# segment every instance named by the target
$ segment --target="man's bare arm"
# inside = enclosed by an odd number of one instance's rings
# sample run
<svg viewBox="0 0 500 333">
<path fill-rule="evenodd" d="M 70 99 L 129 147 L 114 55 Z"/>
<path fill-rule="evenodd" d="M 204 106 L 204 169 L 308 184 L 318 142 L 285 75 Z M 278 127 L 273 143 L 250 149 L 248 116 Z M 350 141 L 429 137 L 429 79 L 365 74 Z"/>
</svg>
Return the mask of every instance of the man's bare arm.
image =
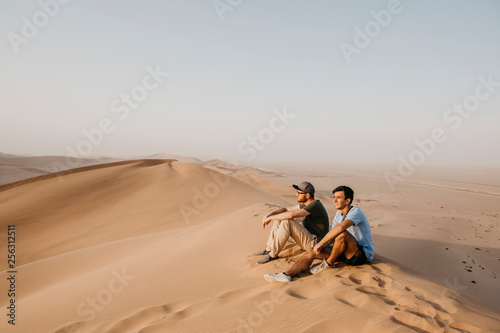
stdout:
<svg viewBox="0 0 500 333">
<path fill-rule="evenodd" d="M 320 253 L 323 247 L 331 243 L 339 234 L 343 232 L 349 228 L 349 227 L 354 225 L 353 221 L 349 219 L 346 219 L 341 223 L 333 227 L 325 236 L 322 240 L 315 245 L 314 250 L 315 253 L 318 254 Z"/>
<path fill-rule="evenodd" d="M 285 207 L 281 207 L 277 209 L 268 214 L 263 218 L 265 218 L 275 215 L 282 213 L 287 211 L 287 208 Z"/>
<path fill-rule="evenodd" d="M 273 215 L 267 216 L 263 218 L 263 228 L 273 220 L 287 220 L 295 218 L 302 217 L 309 215 L 310 213 L 304 209 L 298 209 L 296 210 L 286 211 Z"/>
<path fill-rule="evenodd" d="M 285 207 L 281 207 L 264 216 L 262 220 L 263 221 L 271 216 L 273 216 L 286 212 L 294 211 L 300 209 L 299 205 L 295 205 L 297 206 Z"/>
</svg>

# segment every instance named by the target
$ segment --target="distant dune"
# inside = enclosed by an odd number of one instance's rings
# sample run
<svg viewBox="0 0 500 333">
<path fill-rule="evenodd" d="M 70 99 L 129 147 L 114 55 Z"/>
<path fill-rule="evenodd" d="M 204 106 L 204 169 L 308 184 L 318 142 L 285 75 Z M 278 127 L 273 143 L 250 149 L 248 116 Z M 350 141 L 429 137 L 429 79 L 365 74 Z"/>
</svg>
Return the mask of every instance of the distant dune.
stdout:
<svg viewBox="0 0 500 333">
<path fill-rule="evenodd" d="M 102 158 L 82 158 L 69 160 L 64 156 L 19 156 L 1 153 L 0 154 L 0 185 L 9 183 L 39 175 L 86 166 L 114 162 L 122 159 L 100 157 Z"/>
<path fill-rule="evenodd" d="M 41 170 L 35 168 L 15 166 L 16 165 L 0 164 L 0 185 L 9 183 L 17 181 L 23 179 L 34 177 L 45 174 L 49 173 L 49 172 Z"/>
</svg>

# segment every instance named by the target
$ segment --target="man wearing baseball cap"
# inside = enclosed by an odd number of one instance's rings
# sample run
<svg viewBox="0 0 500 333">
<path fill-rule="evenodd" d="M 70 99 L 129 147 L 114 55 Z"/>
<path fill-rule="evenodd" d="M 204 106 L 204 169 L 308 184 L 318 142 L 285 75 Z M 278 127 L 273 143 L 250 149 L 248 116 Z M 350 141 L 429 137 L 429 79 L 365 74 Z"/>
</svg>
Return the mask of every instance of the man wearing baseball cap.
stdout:
<svg viewBox="0 0 500 333">
<path fill-rule="evenodd" d="M 329 228 L 329 224 L 327 212 L 322 203 L 318 200 L 314 199 L 315 188 L 310 182 L 303 182 L 299 185 L 292 185 L 297 191 L 296 196 L 299 204 L 291 207 L 284 207 L 277 209 L 263 217 L 262 224 L 264 229 L 267 225 L 274 221 L 267 243 L 267 248 L 255 255 L 265 255 L 257 263 L 262 264 L 278 259 L 278 256 L 285 246 L 290 237 L 300 246 L 302 250 L 308 250 L 313 248 L 317 242 L 321 240 L 326 234 Z M 304 217 L 302 224 L 294 219 Z"/>
</svg>

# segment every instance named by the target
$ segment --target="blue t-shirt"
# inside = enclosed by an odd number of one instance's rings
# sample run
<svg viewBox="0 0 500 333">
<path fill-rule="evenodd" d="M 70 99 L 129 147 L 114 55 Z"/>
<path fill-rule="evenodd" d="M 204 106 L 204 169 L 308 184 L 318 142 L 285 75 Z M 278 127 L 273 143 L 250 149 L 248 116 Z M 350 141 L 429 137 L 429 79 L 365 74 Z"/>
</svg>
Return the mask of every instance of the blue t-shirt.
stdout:
<svg viewBox="0 0 500 333">
<path fill-rule="evenodd" d="M 374 256 L 374 252 L 372 240 L 371 235 L 371 229 L 368 220 L 365 215 L 359 207 L 351 206 L 352 207 L 346 215 L 347 216 L 342 215 L 340 211 L 337 212 L 332 222 L 332 228 L 337 225 L 341 223 L 346 219 L 353 221 L 354 225 L 348 228 L 347 227 L 347 231 L 354 236 L 357 241 L 363 248 L 366 256 L 369 261 L 372 261 Z"/>
</svg>

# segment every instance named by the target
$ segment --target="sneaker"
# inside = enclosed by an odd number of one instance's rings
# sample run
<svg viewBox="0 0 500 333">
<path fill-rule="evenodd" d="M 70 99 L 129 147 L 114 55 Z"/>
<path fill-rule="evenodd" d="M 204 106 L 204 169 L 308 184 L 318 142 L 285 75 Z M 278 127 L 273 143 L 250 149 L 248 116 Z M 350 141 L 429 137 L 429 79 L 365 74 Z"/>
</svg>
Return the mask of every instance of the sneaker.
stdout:
<svg viewBox="0 0 500 333">
<path fill-rule="evenodd" d="M 265 249 L 261 251 L 254 254 L 256 256 L 266 255 L 270 253 L 270 251 L 268 251 Z"/>
<path fill-rule="evenodd" d="M 268 274 L 264 275 L 264 279 L 271 282 L 273 281 L 284 282 L 291 282 L 291 277 L 287 275 L 283 272 L 279 272 L 281 273 Z"/>
<path fill-rule="evenodd" d="M 262 258 L 258 261 L 257 262 L 258 264 L 262 264 L 266 263 L 279 259 L 279 257 L 278 256 L 274 257 L 272 257 L 268 254 Z"/>
<path fill-rule="evenodd" d="M 331 268 L 335 268 L 335 264 L 331 265 L 325 260 L 327 259 L 323 259 L 323 260 L 321 263 L 314 266 L 309 269 L 310 273 L 312 274 L 316 274 L 326 269 Z"/>
</svg>

